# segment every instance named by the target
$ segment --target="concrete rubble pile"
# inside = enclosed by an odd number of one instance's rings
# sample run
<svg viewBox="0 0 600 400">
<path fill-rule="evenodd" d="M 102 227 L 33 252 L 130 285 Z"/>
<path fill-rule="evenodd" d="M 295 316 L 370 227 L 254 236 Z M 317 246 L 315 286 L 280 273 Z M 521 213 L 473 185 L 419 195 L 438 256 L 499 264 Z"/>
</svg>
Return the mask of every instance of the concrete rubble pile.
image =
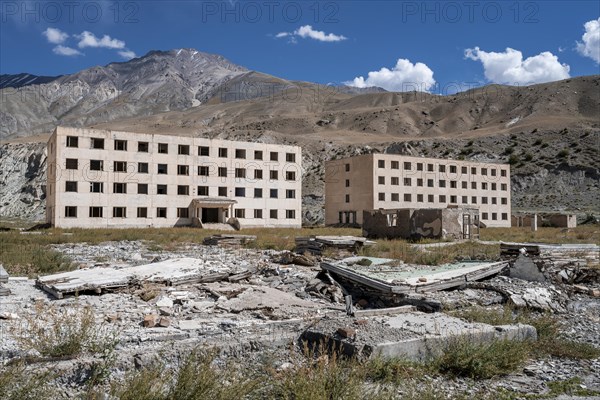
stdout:
<svg viewBox="0 0 600 400">
<path fill-rule="evenodd" d="M 202 243 L 205 245 L 243 245 L 256 240 L 256 236 L 254 235 L 225 234 L 217 234 L 205 238 Z"/>
<path fill-rule="evenodd" d="M 297 237 L 295 240 L 296 245 L 295 252 L 299 254 L 305 254 L 322 255 L 325 249 L 332 249 L 346 251 L 351 253 L 355 253 L 364 246 L 370 246 L 376 243 L 363 237 L 347 236 L 311 236 L 309 237 Z"/>
</svg>

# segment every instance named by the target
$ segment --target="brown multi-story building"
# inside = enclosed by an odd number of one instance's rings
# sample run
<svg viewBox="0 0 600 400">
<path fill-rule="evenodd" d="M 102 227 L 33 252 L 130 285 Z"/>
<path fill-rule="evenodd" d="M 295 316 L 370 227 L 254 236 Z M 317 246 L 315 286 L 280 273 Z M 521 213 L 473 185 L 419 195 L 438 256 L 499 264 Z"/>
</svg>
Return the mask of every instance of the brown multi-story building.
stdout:
<svg viewBox="0 0 600 400">
<path fill-rule="evenodd" d="M 454 206 L 478 208 L 481 221 L 488 227 L 511 227 L 511 202 L 510 165 L 456 160 L 417 157 L 389 154 L 368 154 L 348 158 L 328 161 L 325 166 L 325 221 L 327 225 L 340 224 L 362 224 L 363 210 L 394 209 L 445 208 Z"/>
<path fill-rule="evenodd" d="M 242 227 L 301 227 L 301 147 L 169 135 L 58 127 L 50 138 L 47 147 L 48 158 L 46 219 L 55 227 L 165 227 L 190 225 L 201 226 L 214 223 L 230 223 Z"/>
</svg>

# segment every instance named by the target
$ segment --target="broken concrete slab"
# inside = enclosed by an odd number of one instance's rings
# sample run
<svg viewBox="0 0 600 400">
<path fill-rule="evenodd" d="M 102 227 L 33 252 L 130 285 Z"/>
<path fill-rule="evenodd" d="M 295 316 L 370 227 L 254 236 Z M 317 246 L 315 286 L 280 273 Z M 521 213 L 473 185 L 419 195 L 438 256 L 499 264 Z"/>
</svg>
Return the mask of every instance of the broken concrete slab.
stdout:
<svg viewBox="0 0 600 400">
<path fill-rule="evenodd" d="M 7 283 L 9 279 L 9 275 L 7 272 L 4 268 L 2 264 L 0 264 L 0 283 Z"/>
<path fill-rule="evenodd" d="M 295 240 L 296 245 L 295 252 L 301 254 L 309 253 L 315 255 L 321 255 L 323 251 L 328 248 L 332 248 L 340 250 L 346 250 L 354 252 L 365 246 L 370 246 L 376 243 L 364 237 L 348 236 L 311 236 L 309 237 L 297 237 Z"/>
<path fill-rule="evenodd" d="M 203 240 L 203 245 L 241 245 L 246 244 L 252 242 L 256 240 L 256 235 L 226 234 L 218 234 L 207 237 Z"/>
<path fill-rule="evenodd" d="M 362 318 L 370 316 L 390 315 L 394 315 L 402 313 L 414 312 L 417 311 L 416 307 L 409 305 L 404 305 L 406 306 L 393 307 L 374 309 L 356 310 L 355 308 L 353 315 L 357 318 Z"/>
<path fill-rule="evenodd" d="M 460 286 L 469 282 L 476 281 L 496 274 L 508 267 L 509 263 L 505 261 L 497 262 L 461 262 L 432 267 L 430 266 L 408 265 L 397 260 L 367 257 L 352 257 L 336 262 L 321 262 L 321 268 L 356 283 L 384 293 L 399 294 L 421 293 L 441 290 Z"/>
<path fill-rule="evenodd" d="M 545 276 L 531 258 L 523 254 L 520 254 L 508 270 L 508 274 L 510 277 L 524 280 L 528 281 L 541 282 L 546 282 L 547 280 Z"/>
</svg>

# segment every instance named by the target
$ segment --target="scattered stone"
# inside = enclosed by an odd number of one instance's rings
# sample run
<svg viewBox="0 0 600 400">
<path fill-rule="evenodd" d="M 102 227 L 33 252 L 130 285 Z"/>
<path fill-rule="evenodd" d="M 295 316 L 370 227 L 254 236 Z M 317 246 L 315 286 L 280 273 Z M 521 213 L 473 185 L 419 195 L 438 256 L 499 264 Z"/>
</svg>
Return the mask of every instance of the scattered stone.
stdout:
<svg viewBox="0 0 600 400">
<path fill-rule="evenodd" d="M 173 309 L 170 307 L 160 307 L 159 310 L 160 315 L 165 316 L 172 316 L 173 314 Z"/>
<path fill-rule="evenodd" d="M 20 319 L 18 315 L 19 314 L 8 312 L 3 312 L 1 313 L 0 314 L 0 319 L 5 320 L 15 320 Z"/>
<path fill-rule="evenodd" d="M 174 304 L 172 300 L 168 297 L 164 296 L 165 297 L 161 297 L 156 303 L 156 306 L 160 308 L 172 308 Z"/>
<path fill-rule="evenodd" d="M 155 326 L 158 322 L 159 318 L 159 316 L 155 314 L 149 314 L 151 315 L 146 315 L 143 320 L 143 326 L 147 328 L 151 328 Z"/>
<path fill-rule="evenodd" d="M 119 316 L 116 314 L 110 314 L 105 317 L 106 322 L 113 323 L 117 322 L 119 320 Z"/>
<path fill-rule="evenodd" d="M 342 328 L 338 328 L 337 332 L 341 337 L 346 338 L 353 338 L 356 336 L 356 332 L 353 328 L 349 327 L 340 327 Z"/>
<path fill-rule="evenodd" d="M 158 326 L 163 327 L 165 328 L 170 326 L 171 322 L 171 321 L 169 318 L 165 317 L 161 317 L 159 322 L 158 325 Z"/>
</svg>

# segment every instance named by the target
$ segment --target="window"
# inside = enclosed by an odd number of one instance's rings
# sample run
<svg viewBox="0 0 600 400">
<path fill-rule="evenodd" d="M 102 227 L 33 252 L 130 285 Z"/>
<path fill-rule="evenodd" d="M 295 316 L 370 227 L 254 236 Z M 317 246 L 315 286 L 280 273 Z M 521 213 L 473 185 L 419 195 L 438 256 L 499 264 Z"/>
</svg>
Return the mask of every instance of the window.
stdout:
<svg viewBox="0 0 600 400">
<path fill-rule="evenodd" d="M 348 172 L 350 171 L 350 164 L 345 164 L 345 171 Z"/>
<path fill-rule="evenodd" d="M 270 152 L 270 161 L 278 161 L 278 153 L 276 152 Z"/>
<path fill-rule="evenodd" d="M 296 155 L 293 153 L 286 153 L 286 162 L 290 162 L 292 163 L 296 162 Z"/>
<path fill-rule="evenodd" d="M 475 182 L 471 182 L 471 189 L 477 189 L 477 183 Z"/>
<path fill-rule="evenodd" d="M 278 189 L 270 189 L 270 198 L 278 198 Z"/>
<path fill-rule="evenodd" d="M 68 218 L 76 218 L 77 216 L 77 207 L 73 206 L 66 206 L 65 209 L 65 217 Z M 78 147 L 76 146 L 69 146 L 72 147 Z"/>
<path fill-rule="evenodd" d="M 403 197 L 405 202 L 411 202 L 412 200 L 412 198 L 411 194 L 407 193 L 405 193 Z"/>
<path fill-rule="evenodd" d="M 378 184 L 383 185 L 385 184 L 385 177 L 381 176 L 379 176 L 378 179 Z"/>
<path fill-rule="evenodd" d="M 148 194 L 148 184 L 138 184 L 137 187 L 137 193 L 140 194 Z"/>
<path fill-rule="evenodd" d="M 502 220 L 508 220 L 508 216 L 507 213 L 502 213 L 501 216 Z"/>
<path fill-rule="evenodd" d="M 296 180 L 296 176 L 295 171 L 286 171 L 286 180 L 289 181 L 294 181 Z"/>
<path fill-rule="evenodd" d="M 434 195 L 428 195 L 428 201 L 429 203 L 433 203 L 434 201 Z"/>
<path fill-rule="evenodd" d="M 404 178 L 403 181 L 404 186 L 411 186 L 411 178 Z"/>
<path fill-rule="evenodd" d="M 91 182 L 90 185 L 90 192 L 95 193 L 103 193 L 103 182 Z"/>
<path fill-rule="evenodd" d="M 501 190 L 503 191 L 507 191 L 507 184 L 502 183 L 501 186 Z"/>
<path fill-rule="evenodd" d="M 226 148 L 219 148 L 218 151 L 218 157 L 223 158 L 227 158 L 228 154 L 228 149 Z"/>
<path fill-rule="evenodd" d="M 391 185 L 399 185 L 399 178 L 397 177 L 392 177 L 391 180 Z"/>
<path fill-rule="evenodd" d="M 417 194 L 417 202 L 422 202 L 424 201 L 424 197 L 423 194 Z"/>
<path fill-rule="evenodd" d="M 263 171 L 259 169 L 255 169 L 254 172 L 254 179 L 263 179 Z"/>
<path fill-rule="evenodd" d="M 94 149 L 104 149 L 104 139 L 98 138 L 91 138 L 91 148 Z"/>
<path fill-rule="evenodd" d="M 295 219 L 296 217 L 296 215 L 295 210 L 286 210 L 286 219 Z"/>
<path fill-rule="evenodd" d="M 189 210 L 186 206 L 185 208 L 177 208 L 177 218 L 189 218 Z"/>
<path fill-rule="evenodd" d="M 254 198 L 262 198 L 263 196 L 263 189 L 259 188 L 255 188 L 254 191 Z"/>
<path fill-rule="evenodd" d="M 444 203 L 446 202 L 446 196 L 444 195 L 439 195 L 439 202 Z"/>
<path fill-rule="evenodd" d="M 445 173 L 446 171 L 446 166 L 444 165 L 439 165 L 439 172 L 441 173 Z"/>
<path fill-rule="evenodd" d="M 72 136 L 67 136 L 66 139 L 66 147 L 72 147 L 77 148 L 78 146 L 78 137 Z"/>
<path fill-rule="evenodd" d="M 138 207 L 137 210 L 137 218 L 147 218 L 148 216 L 147 208 L 145 207 Z"/>
<path fill-rule="evenodd" d="M 350 181 L 351 180 L 347 179 L 345 181 L 345 187 L 350 187 Z M 392 179 L 393 181 L 393 178 Z"/>
<path fill-rule="evenodd" d="M 89 217 L 92 218 L 102 218 L 103 214 L 103 210 L 102 207 L 89 207 Z"/>
<path fill-rule="evenodd" d="M 455 173 L 453 174 L 457 173 L 457 167 L 455 165 L 451 165 L 450 168 L 450 173 Z"/>
<path fill-rule="evenodd" d="M 180 175 L 189 176 L 189 166 L 187 165 L 178 165 L 177 168 L 177 174 Z"/>
<path fill-rule="evenodd" d="M 103 161 L 101 160 L 90 160 L 90 170 L 98 171 L 102 171 L 103 169 Z"/>
<path fill-rule="evenodd" d="M 197 188 L 197 192 L 199 196 L 208 196 L 209 194 L 209 187 L 207 186 L 198 186 Z"/>
<path fill-rule="evenodd" d="M 485 176 L 487 176 L 487 168 L 482 168 L 481 170 L 481 174 Z"/>
<path fill-rule="evenodd" d="M 271 215 L 269 215 L 271 219 L 277 219 L 278 217 L 278 210 L 274 209 L 272 209 L 269 214 Z"/>
<path fill-rule="evenodd" d="M 157 184 L 157 194 L 160 195 L 166 195 L 167 193 L 167 185 L 163 184 L 159 184 L 158 186 Z"/>
<path fill-rule="evenodd" d="M 495 205 L 497 204 L 497 199 L 496 197 L 492 197 L 491 200 L 492 204 Z"/>
<path fill-rule="evenodd" d="M 66 165 L 65 163 L 66 169 L 78 170 L 78 159 L 74 159 L 68 158 L 66 160 Z"/>
<path fill-rule="evenodd" d="M 464 204 L 468 204 L 468 196 L 462 196 L 461 199 L 461 203 Z"/>
<path fill-rule="evenodd" d="M 468 182 L 466 181 L 462 181 L 461 184 L 461 188 L 463 189 L 467 189 L 468 187 Z"/>
<path fill-rule="evenodd" d="M 506 177 L 507 175 L 507 170 L 503 169 L 501 169 L 501 175 L 502 177 Z"/>
<path fill-rule="evenodd" d="M 450 198 L 450 203 L 456 204 L 457 202 L 457 196 L 453 195 L 451 195 Z"/>
<path fill-rule="evenodd" d="M 481 185 L 482 190 L 487 190 L 488 188 L 488 184 L 486 182 L 482 182 Z"/>
<path fill-rule="evenodd" d="M 198 166 L 198 175 L 201 176 L 209 176 L 209 167 L 207 166 Z"/>
<path fill-rule="evenodd" d="M 180 195 L 189 195 L 189 186 L 187 185 L 178 185 L 177 188 L 177 194 Z"/>
<path fill-rule="evenodd" d="M 439 187 L 441 188 L 445 188 L 446 186 L 446 181 L 444 180 L 439 180 Z"/>
<path fill-rule="evenodd" d="M 236 218 L 245 218 L 245 209 L 236 209 L 234 214 Z"/>
<path fill-rule="evenodd" d="M 493 191 L 497 190 L 497 185 L 496 183 L 492 183 L 491 186 L 491 190 L 495 190 Z"/>
<path fill-rule="evenodd" d="M 345 202 L 348 203 L 350 202 L 350 196 L 351 195 L 347 194 L 345 196 Z"/>
<path fill-rule="evenodd" d="M 404 170 L 411 170 L 412 166 L 410 162 L 404 162 L 403 164 Z"/>
<path fill-rule="evenodd" d="M 421 178 L 417 178 L 417 185 L 418 187 L 422 187 L 424 182 L 423 183 L 423 179 Z"/>
<path fill-rule="evenodd" d="M 286 192 L 286 198 L 289 199 L 295 199 L 296 197 L 296 191 L 292 189 L 287 189 Z"/>
<path fill-rule="evenodd" d="M 113 218 L 126 218 L 126 208 L 124 207 L 113 207 Z"/>
<path fill-rule="evenodd" d="M 167 164 L 158 164 L 157 167 L 157 173 L 160 174 L 167 174 L 168 168 Z"/>
<path fill-rule="evenodd" d="M 434 166 L 433 164 L 429 164 L 428 162 L 427 167 L 427 171 L 429 172 L 433 172 L 434 170 Z"/>
<path fill-rule="evenodd" d="M 483 220 L 487 220 L 488 218 L 488 214 L 489 213 L 486 212 L 482 213 L 482 218 Z"/>
<path fill-rule="evenodd" d="M 167 209 L 163 207 L 159 207 L 158 209 L 157 207 L 157 218 L 167 218 Z"/>
<path fill-rule="evenodd" d="M 471 204 L 477 204 L 477 198 L 476 196 L 472 196 L 471 199 Z"/>
<path fill-rule="evenodd" d="M 378 160 L 378 168 L 385 168 L 385 160 Z"/>
<path fill-rule="evenodd" d="M 482 197 L 482 204 L 488 204 L 488 198 L 486 197 Z"/>
<path fill-rule="evenodd" d="M 123 194 L 126 193 L 127 184 L 125 183 L 119 183 L 115 182 L 114 184 L 113 182 L 113 193 L 119 194 Z"/>
<path fill-rule="evenodd" d="M 397 193 L 392 193 L 391 196 L 391 200 L 394 201 L 399 201 L 399 194 Z"/>
<path fill-rule="evenodd" d="M 246 150 L 242 149 L 236 149 L 235 152 L 235 158 L 238 159 L 245 159 L 246 157 Z"/>
<path fill-rule="evenodd" d="M 491 171 L 491 176 L 496 176 L 497 174 L 497 170 L 494 168 L 493 168 L 489 171 Z"/>
<path fill-rule="evenodd" d="M 114 142 L 114 150 L 121 151 L 127 151 L 127 141 L 125 140 L 119 140 L 115 139 Z"/>
<path fill-rule="evenodd" d="M 242 168 L 236 168 L 235 171 L 235 177 L 238 178 L 245 178 L 246 176 L 246 169 Z"/>
<path fill-rule="evenodd" d="M 166 143 L 158 143 L 158 153 L 163 154 L 168 154 L 168 144 Z M 166 219 L 166 216 L 165 217 Z"/>
<path fill-rule="evenodd" d="M 262 209 L 255 209 L 254 212 L 254 218 L 258 219 L 262 219 L 263 218 L 263 214 Z"/>
<path fill-rule="evenodd" d="M 138 152 L 142 152 L 147 153 L 149 152 L 149 143 L 147 142 L 138 142 Z"/>
<path fill-rule="evenodd" d="M 385 193 L 378 193 L 378 200 L 381 201 L 385 201 Z"/>
<path fill-rule="evenodd" d="M 391 169 L 399 169 L 399 161 L 391 161 Z"/>
<path fill-rule="evenodd" d="M 123 161 L 114 161 L 113 166 L 113 171 L 116 172 L 126 172 L 127 170 L 127 162 Z"/>
<path fill-rule="evenodd" d="M 182 144 L 178 145 L 178 154 L 181 155 L 189 155 L 190 153 L 190 146 L 188 145 L 180 145 Z"/>
<path fill-rule="evenodd" d="M 450 188 L 457 188 L 457 181 L 450 181 Z"/>
<path fill-rule="evenodd" d="M 245 197 L 245 188 L 242 188 L 238 187 L 236 188 L 235 189 L 235 196 L 238 197 Z"/>
<path fill-rule="evenodd" d="M 209 156 L 210 154 L 209 147 L 207 146 L 198 146 L 198 155 L 201 156 Z"/>
<path fill-rule="evenodd" d="M 227 195 L 227 187 L 218 187 L 218 196 L 221 197 L 226 197 Z"/>
<path fill-rule="evenodd" d="M 148 173 L 149 168 L 149 164 L 147 163 L 140 163 L 142 162 L 138 163 L 138 173 Z"/>
<path fill-rule="evenodd" d="M 477 171 L 476 167 L 471 167 L 471 174 L 473 175 L 477 175 Z"/>
<path fill-rule="evenodd" d="M 507 205 L 507 198 L 501 198 L 501 204 L 503 205 Z"/>
<path fill-rule="evenodd" d="M 492 213 L 492 220 L 495 220 L 493 221 L 497 220 L 497 213 Z"/>
<path fill-rule="evenodd" d="M 271 170 L 270 173 L 270 180 L 278 180 L 278 171 L 276 170 Z"/>
<path fill-rule="evenodd" d="M 427 187 L 434 187 L 434 180 L 432 179 L 428 179 L 427 182 Z"/>
<path fill-rule="evenodd" d="M 77 192 L 77 182 L 75 181 L 66 181 L 65 187 L 65 191 L 68 192 Z"/>
<path fill-rule="evenodd" d="M 418 163 L 416 164 L 417 166 L 417 171 L 423 171 L 423 163 Z"/>
<path fill-rule="evenodd" d="M 263 152 L 261 151 L 256 150 L 255 152 L 254 150 L 254 159 L 257 160 L 263 160 Z M 262 210 L 260 210 L 261 212 L 261 216 L 262 214 Z"/>
<path fill-rule="evenodd" d="M 225 167 L 219 167 L 218 170 L 218 176 L 221 177 L 227 177 L 227 168 Z"/>
</svg>

